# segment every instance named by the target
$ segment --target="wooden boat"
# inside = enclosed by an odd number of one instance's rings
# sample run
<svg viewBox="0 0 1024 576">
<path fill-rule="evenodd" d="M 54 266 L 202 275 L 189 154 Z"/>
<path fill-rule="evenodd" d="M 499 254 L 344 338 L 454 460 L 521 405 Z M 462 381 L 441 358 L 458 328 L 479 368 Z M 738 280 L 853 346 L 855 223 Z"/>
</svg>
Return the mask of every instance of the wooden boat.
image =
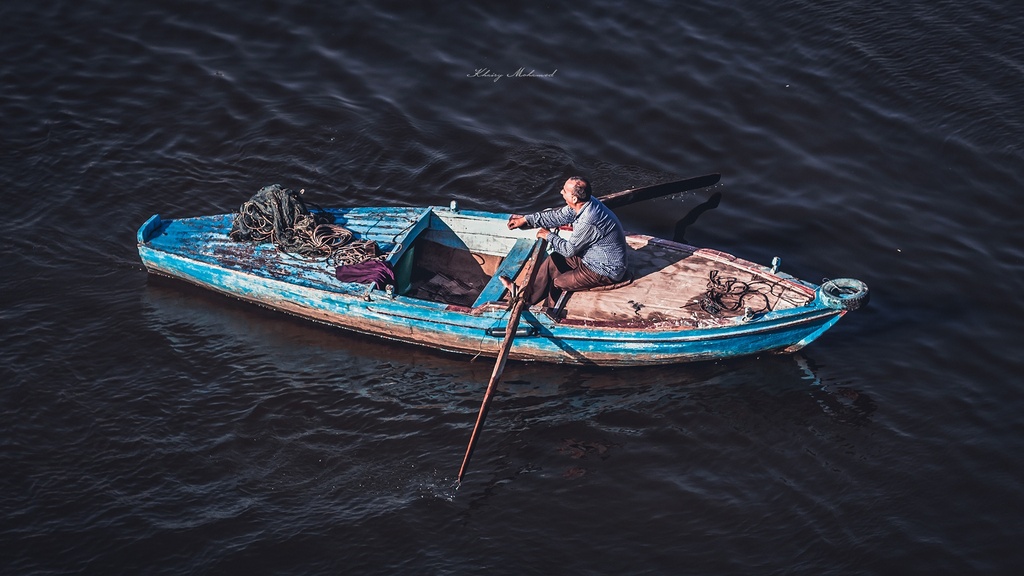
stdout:
<svg viewBox="0 0 1024 576">
<path fill-rule="evenodd" d="M 508 295 L 498 278 L 518 276 L 534 243 L 534 231 L 506 229 L 507 214 L 460 210 L 454 205 L 447 207 L 366 207 L 326 209 L 338 224 L 350 230 L 356 239 L 374 240 L 395 272 L 395 283 L 385 287 L 338 281 L 330 264 L 281 251 L 269 243 L 236 242 L 229 238 L 233 214 L 174 219 L 151 216 L 137 233 L 139 255 L 149 272 L 179 279 L 252 303 L 349 330 L 451 352 L 494 357 L 498 354 L 509 318 Z M 867 287 L 857 280 L 839 279 L 816 286 L 779 271 L 776 266 L 762 266 L 722 252 L 638 234 L 629 235 L 631 281 L 618 288 L 570 293 L 553 308 L 536 306 L 524 311 L 509 357 L 520 360 L 610 366 L 656 365 L 734 357 L 768 352 L 791 353 L 815 340 L 849 311 L 867 302 Z"/>
</svg>

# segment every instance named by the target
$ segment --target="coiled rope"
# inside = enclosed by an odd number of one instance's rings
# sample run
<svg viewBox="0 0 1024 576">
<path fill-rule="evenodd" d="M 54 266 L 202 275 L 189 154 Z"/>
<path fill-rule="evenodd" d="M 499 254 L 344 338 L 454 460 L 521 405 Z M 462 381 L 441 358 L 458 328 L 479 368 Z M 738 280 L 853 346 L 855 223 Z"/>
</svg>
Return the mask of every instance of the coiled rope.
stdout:
<svg viewBox="0 0 1024 576">
<path fill-rule="evenodd" d="M 755 314 L 771 310 L 770 302 L 768 296 L 773 295 L 776 284 L 764 281 L 743 282 L 734 277 L 719 278 L 719 270 L 710 270 L 706 292 L 698 299 L 697 303 L 707 314 L 718 315 L 724 312 L 733 312 L 750 307 L 750 313 Z"/>
<path fill-rule="evenodd" d="M 333 223 L 333 217 L 318 207 L 318 213 L 311 212 L 301 197 L 304 190 L 296 192 L 274 184 L 261 189 L 249 200 L 243 203 L 235 215 L 229 236 L 235 241 L 270 242 L 286 253 L 297 254 L 310 259 L 324 259 L 336 266 L 354 264 L 379 256 L 378 246 L 371 240 L 353 240 L 354 234 L 345 227 Z"/>
</svg>

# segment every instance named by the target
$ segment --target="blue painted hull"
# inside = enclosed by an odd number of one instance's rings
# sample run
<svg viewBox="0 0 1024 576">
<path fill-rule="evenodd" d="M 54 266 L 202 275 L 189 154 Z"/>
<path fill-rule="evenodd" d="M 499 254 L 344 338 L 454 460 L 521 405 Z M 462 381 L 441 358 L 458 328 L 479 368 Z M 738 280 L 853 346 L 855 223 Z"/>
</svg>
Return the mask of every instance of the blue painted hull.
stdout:
<svg viewBox="0 0 1024 576">
<path fill-rule="evenodd" d="M 138 232 L 139 254 L 149 272 L 180 279 L 230 296 L 326 324 L 394 340 L 465 354 L 494 356 L 499 352 L 508 312 L 502 302 L 484 302 L 471 306 L 450 304 L 378 289 L 369 284 L 342 283 L 333 278 L 332 267 L 281 253 L 272 246 L 232 242 L 225 237 L 231 225 L 231 215 L 173 220 L 151 217 Z M 751 318 L 733 317 L 704 322 L 643 321 L 639 317 L 605 321 L 583 320 L 554 316 L 538 306 L 526 311 L 510 357 L 521 360 L 612 366 L 656 365 L 725 358 L 769 352 L 793 352 L 812 342 L 847 312 L 824 304 L 816 294 L 817 287 L 783 275 L 771 275 L 772 281 L 804 299 L 797 305 L 781 306 Z M 437 245 L 448 245 L 476 253 L 501 255 L 525 236 L 516 231 L 502 233 L 507 215 L 478 212 L 455 212 L 445 208 L 370 208 L 332 211 L 338 220 L 361 237 L 376 240 L 392 264 L 398 267 L 422 236 Z M 761 275 L 772 274 L 766 268 L 711 251 L 708 258 Z M 668 250 L 683 246 L 640 236 L 643 245 Z M 601 307 L 600 295 L 588 295 Z M 626 297 L 609 290 L 607 297 Z"/>
</svg>

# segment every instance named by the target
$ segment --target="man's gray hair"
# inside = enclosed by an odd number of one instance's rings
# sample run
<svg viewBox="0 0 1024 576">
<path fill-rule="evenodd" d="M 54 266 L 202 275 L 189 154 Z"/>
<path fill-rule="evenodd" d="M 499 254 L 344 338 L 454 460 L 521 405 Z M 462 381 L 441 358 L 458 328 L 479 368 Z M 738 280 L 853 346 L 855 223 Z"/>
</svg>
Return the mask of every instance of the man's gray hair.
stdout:
<svg viewBox="0 0 1024 576">
<path fill-rule="evenodd" d="M 572 192 L 577 202 L 584 202 L 589 200 L 592 194 L 591 186 L 588 180 L 579 176 L 573 176 L 568 179 L 571 185 Z"/>
</svg>

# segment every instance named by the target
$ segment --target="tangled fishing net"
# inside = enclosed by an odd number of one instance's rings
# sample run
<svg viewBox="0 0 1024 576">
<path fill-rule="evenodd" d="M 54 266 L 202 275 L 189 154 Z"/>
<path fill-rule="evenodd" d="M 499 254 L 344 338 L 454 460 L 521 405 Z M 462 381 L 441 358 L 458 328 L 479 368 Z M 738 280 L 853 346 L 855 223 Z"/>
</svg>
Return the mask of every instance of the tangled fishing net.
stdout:
<svg viewBox="0 0 1024 576">
<path fill-rule="evenodd" d="M 229 237 L 236 241 L 271 242 L 282 251 L 316 259 L 324 259 L 337 266 L 348 265 L 379 257 L 378 246 L 371 240 L 353 240 L 353 232 L 334 223 L 333 216 L 320 209 L 315 213 L 310 211 L 301 197 L 304 190 L 295 191 L 273 184 L 262 188 L 251 198 L 242 204 L 234 217 Z"/>
</svg>

